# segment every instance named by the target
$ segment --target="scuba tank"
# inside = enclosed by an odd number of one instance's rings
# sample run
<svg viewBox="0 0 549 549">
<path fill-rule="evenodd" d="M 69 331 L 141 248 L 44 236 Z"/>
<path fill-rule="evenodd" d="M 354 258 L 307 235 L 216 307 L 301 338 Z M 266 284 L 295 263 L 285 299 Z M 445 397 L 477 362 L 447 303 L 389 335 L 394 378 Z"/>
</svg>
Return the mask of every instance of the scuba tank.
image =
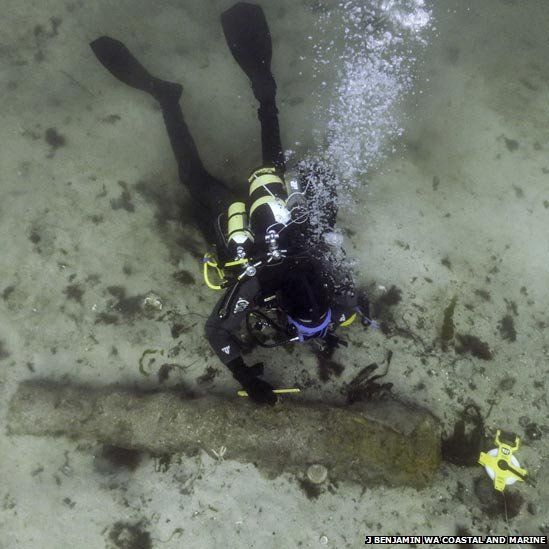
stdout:
<svg viewBox="0 0 549 549">
<path fill-rule="evenodd" d="M 285 182 L 281 175 L 279 175 L 274 167 L 263 167 L 254 171 L 249 178 L 249 206 L 250 227 L 256 238 L 256 244 L 262 243 L 264 237 L 267 250 L 271 252 L 278 246 L 277 241 L 283 229 L 292 224 L 303 222 L 307 217 L 307 202 L 298 179 L 293 177 L 288 178 Z"/>
<path fill-rule="evenodd" d="M 253 236 L 249 228 L 248 217 L 245 204 L 242 202 L 235 202 L 230 205 L 228 210 L 227 231 L 227 248 L 229 255 L 235 259 L 242 259 L 248 255 L 252 248 L 254 241 Z"/>
<path fill-rule="evenodd" d="M 260 235 L 267 235 L 269 230 L 273 230 L 277 233 L 291 221 L 291 217 L 286 205 L 287 196 L 285 183 L 273 167 L 264 167 L 254 171 L 248 179 L 249 187 L 249 211 L 250 227 L 254 235 L 258 237 L 258 245 L 261 241 Z"/>
<path fill-rule="evenodd" d="M 218 221 L 218 229 L 224 240 L 225 255 L 232 259 L 223 264 L 210 254 L 204 255 L 204 280 L 211 289 L 221 289 L 227 286 L 231 277 L 255 276 L 257 266 L 265 262 L 278 261 L 287 256 L 286 244 L 291 244 L 291 236 L 286 232 L 286 243 L 280 242 L 281 232 L 290 225 L 302 223 L 307 217 L 307 203 L 298 178 L 289 178 L 287 184 L 274 167 L 263 167 L 253 171 L 248 179 L 249 187 L 249 208 L 242 202 L 236 202 L 230 205 L 228 210 L 226 232 L 223 236 L 220 224 L 221 215 Z M 251 256 L 256 254 L 260 256 L 264 254 L 268 257 L 255 263 Z M 210 271 L 215 271 L 218 284 L 210 279 Z"/>
</svg>

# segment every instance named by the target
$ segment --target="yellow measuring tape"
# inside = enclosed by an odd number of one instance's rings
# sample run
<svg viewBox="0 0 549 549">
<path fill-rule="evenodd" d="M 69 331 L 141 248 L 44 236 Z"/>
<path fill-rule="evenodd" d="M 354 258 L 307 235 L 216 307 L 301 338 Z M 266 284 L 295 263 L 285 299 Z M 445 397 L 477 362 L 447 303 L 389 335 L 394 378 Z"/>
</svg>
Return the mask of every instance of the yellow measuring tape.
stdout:
<svg viewBox="0 0 549 549">
<path fill-rule="evenodd" d="M 498 448 L 486 453 L 482 451 L 477 462 L 484 466 L 486 470 L 494 482 L 494 486 L 496 490 L 503 492 L 506 486 L 517 481 L 524 481 L 528 474 L 526 470 L 520 467 L 519 463 L 513 455 L 519 448 L 520 444 L 520 438 L 516 437 L 513 445 L 504 442 L 500 440 L 501 431 L 497 430 L 495 442 Z"/>
<path fill-rule="evenodd" d="M 276 394 L 278 394 L 299 393 L 301 389 L 297 388 L 285 388 L 281 389 L 275 389 L 272 391 Z M 243 390 L 240 390 L 236 393 L 241 397 L 247 397 L 249 396 L 247 391 Z"/>
</svg>

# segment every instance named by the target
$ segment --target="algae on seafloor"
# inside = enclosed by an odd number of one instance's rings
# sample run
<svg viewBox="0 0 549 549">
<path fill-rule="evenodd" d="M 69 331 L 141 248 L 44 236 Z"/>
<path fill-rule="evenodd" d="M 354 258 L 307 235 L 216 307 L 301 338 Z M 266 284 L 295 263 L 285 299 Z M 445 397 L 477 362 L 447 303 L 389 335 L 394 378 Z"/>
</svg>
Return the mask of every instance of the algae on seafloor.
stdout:
<svg viewBox="0 0 549 549">
<path fill-rule="evenodd" d="M 453 320 L 455 309 L 457 302 L 457 296 L 454 296 L 451 301 L 449 305 L 445 308 L 444 313 L 444 317 L 440 336 L 442 343 L 443 349 L 446 350 L 448 343 L 454 338 L 455 332 L 454 320 Z"/>
</svg>

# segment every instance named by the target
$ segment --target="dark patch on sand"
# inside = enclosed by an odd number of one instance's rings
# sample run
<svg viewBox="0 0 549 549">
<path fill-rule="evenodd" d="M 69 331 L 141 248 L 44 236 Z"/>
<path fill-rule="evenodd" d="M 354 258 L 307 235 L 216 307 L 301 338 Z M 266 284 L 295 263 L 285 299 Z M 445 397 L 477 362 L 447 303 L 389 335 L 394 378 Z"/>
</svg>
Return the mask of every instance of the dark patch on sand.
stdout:
<svg viewBox="0 0 549 549">
<path fill-rule="evenodd" d="M 467 352 L 474 356 L 483 360 L 491 360 L 493 357 L 492 353 L 487 343 L 482 341 L 478 337 L 468 334 L 457 334 L 456 337 L 458 341 L 458 345 L 456 347 L 456 352 L 459 354 L 463 354 Z"/>
<path fill-rule="evenodd" d="M 90 285 L 95 286 L 101 281 L 101 278 L 99 274 L 90 274 L 85 279 Z"/>
<path fill-rule="evenodd" d="M 524 499 L 519 492 L 505 491 L 505 499 L 502 494 L 494 489 L 493 483 L 487 475 L 483 475 L 474 480 L 474 492 L 478 499 L 482 511 L 490 518 L 501 517 L 505 517 L 507 508 L 507 515 L 508 519 L 512 519 L 518 515 L 524 503 Z"/>
<path fill-rule="evenodd" d="M 29 239 L 32 243 L 36 245 L 37 244 L 41 241 L 41 237 L 37 229 L 32 229 L 30 235 L 29 234 Z"/>
<path fill-rule="evenodd" d="M 209 366 L 206 370 L 204 374 L 198 377 L 196 380 L 198 384 L 204 384 L 212 382 L 219 374 L 219 370 L 211 366 Z"/>
<path fill-rule="evenodd" d="M 93 214 L 95 215 L 88 216 L 88 220 L 89 218 L 93 223 L 97 225 L 103 222 L 104 222 L 104 217 L 101 215 L 97 215 Z"/>
<path fill-rule="evenodd" d="M 513 314 L 514 316 L 518 316 L 518 307 L 515 301 L 506 299 L 505 300 L 508 312 Z"/>
<path fill-rule="evenodd" d="M 142 453 L 136 450 L 123 448 L 111 445 L 104 445 L 97 459 L 96 468 L 103 472 L 117 472 L 117 470 L 125 470 L 134 471 L 140 463 L 142 458 Z"/>
<path fill-rule="evenodd" d="M 102 121 L 101 122 L 109 124 L 114 124 L 121 119 L 120 115 L 116 114 L 111 114 L 109 115 L 104 117 L 100 119 Z"/>
<path fill-rule="evenodd" d="M 536 423 L 529 423 L 525 428 L 525 433 L 528 439 L 532 441 L 540 440 L 542 437 L 542 431 L 538 426 Z"/>
<path fill-rule="evenodd" d="M 539 88 L 528 80 L 523 78 L 524 79 L 519 79 L 519 82 L 527 89 L 531 91 L 538 91 Z"/>
<path fill-rule="evenodd" d="M 179 337 L 183 334 L 189 332 L 192 328 L 192 326 L 188 326 L 180 323 L 174 323 L 171 328 L 171 334 L 174 339 L 180 338 Z"/>
<path fill-rule="evenodd" d="M 300 479 L 298 482 L 301 489 L 309 500 L 314 500 L 318 498 L 322 492 L 322 490 L 320 486 L 311 482 L 306 479 Z"/>
<path fill-rule="evenodd" d="M 511 376 L 508 376 L 503 379 L 500 382 L 498 386 L 500 390 L 507 391 L 509 391 L 515 386 L 516 382 L 516 378 L 515 378 Z"/>
<path fill-rule="evenodd" d="M 111 314 L 104 312 L 100 312 L 96 317 L 95 324 L 115 325 L 119 323 L 119 318 L 117 315 Z"/>
<path fill-rule="evenodd" d="M 162 454 L 153 456 L 155 465 L 155 472 L 164 473 L 168 471 L 171 464 L 172 456 L 171 454 Z"/>
<path fill-rule="evenodd" d="M 117 300 L 109 302 L 110 309 L 120 313 L 126 320 L 131 321 L 135 320 L 136 318 L 144 316 L 144 312 L 142 306 L 145 295 L 126 296 L 126 289 L 122 286 L 108 286 L 107 290 L 111 296 L 112 296 Z"/>
<path fill-rule="evenodd" d="M 44 137 L 46 142 L 49 144 L 53 151 L 66 145 L 66 138 L 61 134 L 57 130 L 57 129 L 52 127 L 47 129 Z"/>
<path fill-rule="evenodd" d="M 151 182 L 141 181 L 134 185 L 134 188 L 146 202 L 153 205 L 156 210 L 154 215 L 157 228 L 162 236 L 162 240 L 169 250 L 171 263 L 177 265 L 182 255 L 182 250 L 186 250 L 194 257 L 202 259 L 205 246 L 195 239 L 192 234 L 195 229 L 199 229 L 207 242 L 214 242 L 216 237 L 213 225 L 209 220 L 208 214 L 195 203 L 185 202 L 181 199 L 179 188 L 165 183 L 156 181 Z M 183 224 L 185 234 L 181 235 L 182 229 L 181 224 Z"/>
<path fill-rule="evenodd" d="M 512 152 L 516 151 L 519 147 L 519 142 L 516 140 L 510 139 L 503 135 L 503 139 L 506 147 L 510 152 Z"/>
<path fill-rule="evenodd" d="M 513 318 L 511 315 L 506 315 L 499 321 L 498 325 L 498 329 L 502 339 L 512 342 L 516 341 L 517 332 L 516 331 Z"/>
<path fill-rule="evenodd" d="M 440 179 L 438 176 L 434 176 L 432 180 L 432 187 L 435 192 L 438 188 L 440 183 Z"/>
<path fill-rule="evenodd" d="M 59 27 L 62 23 L 62 19 L 54 16 L 50 18 L 50 23 L 51 29 L 50 31 L 46 31 L 43 26 L 39 24 L 34 27 L 33 33 L 36 38 L 42 37 L 52 38 L 57 36 Z"/>
<path fill-rule="evenodd" d="M 178 282 L 184 285 L 194 284 L 196 283 L 196 279 L 195 278 L 189 271 L 185 270 L 181 270 L 172 274 L 173 278 Z"/>
<path fill-rule="evenodd" d="M 524 197 L 524 193 L 523 189 L 518 186 L 513 184 L 513 190 L 514 188 L 516 198 L 522 198 Z"/>
<path fill-rule="evenodd" d="M 126 182 L 122 181 L 118 181 L 118 185 L 122 188 L 122 192 L 120 196 L 116 199 L 111 199 L 110 203 L 113 210 L 123 209 L 127 211 L 132 213 L 135 211 L 135 207 L 131 200 L 131 194 L 129 190 Z"/>
<path fill-rule="evenodd" d="M 181 206 L 175 198 L 175 194 L 166 183 L 140 181 L 133 186 L 136 192 L 148 203 L 156 207 L 155 218 L 157 223 L 161 228 L 171 221 L 179 221 L 181 218 L 180 212 Z"/>
<path fill-rule="evenodd" d="M 7 301 L 12 293 L 13 293 L 16 287 L 15 285 L 9 285 L 3 290 L 2 295 L 3 300 Z"/>
<path fill-rule="evenodd" d="M 452 265 L 450 260 L 448 256 L 446 256 L 441 260 L 441 264 L 450 270 L 452 270 Z"/>
<path fill-rule="evenodd" d="M 169 376 L 171 372 L 174 368 L 174 364 L 165 363 L 164 362 L 159 369 L 157 374 L 159 383 L 163 383 L 169 379 Z"/>
<path fill-rule="evenodd" d="M 10 353 L 6 350 L 4 342 L 1 339 L 0 342 L 0 360 L 3 360 L 9 357 L 10 355 Z"/>
<path fill-rule="evenodd" d="M 142 521 L 134 524 L 123 522 L 116 522 L 111 528 L 108 535 L 110 541 L 118 549 L 152 549 L 152 541 L 150 533 L 142 529 Z"/>
<path fill-rule="evenodd" d="M 440 334 L 440 338 L 442 345 L 443 350 L 447 350 L 449 342 L 454 339 L 455 332 L 454 317 L 455 309 L 457 302 L 457 296 L 454 296 L 451 301 L 449 305 L 445 308 L 444 312 L 443 321 Z"/>
<path fill-rule="evenodd" d="M 319 378 L 323 383 L 329 381 L 334 374 L 337 378 L 341 375 L 345 368 L 344 366 L 321 353 L 316 353 Z"/>
<path fill-rule="evenodd" d="M 72 284 L 67 286 L 64 290 L 64 294 L 66 295 L 68 300 L 72 300 L 78 303 L 82 304 L 82 298 L 85 292 L 83 288 L 78 284 Z"/>
<path fill-rule="evenodd" d="M 491 301 L 491 294 L 486 290 L 482 289 L 478 289 L 474 291 L 475 295 L 476 295 L 483 299 L 483 300 L 488 302 Z"/>
<path fill-rule="evenodd" d="M 477 404 L 470 404 L 464 408 L 454 426 L 452 435 L 448 438 L 443 438 L 442 443 L 442 459 L 456 465 L 467 466 L 473 466 L 477 465 L 478 457 L 485 441 L 485 431 L 484 422 Z"/>
</svg>

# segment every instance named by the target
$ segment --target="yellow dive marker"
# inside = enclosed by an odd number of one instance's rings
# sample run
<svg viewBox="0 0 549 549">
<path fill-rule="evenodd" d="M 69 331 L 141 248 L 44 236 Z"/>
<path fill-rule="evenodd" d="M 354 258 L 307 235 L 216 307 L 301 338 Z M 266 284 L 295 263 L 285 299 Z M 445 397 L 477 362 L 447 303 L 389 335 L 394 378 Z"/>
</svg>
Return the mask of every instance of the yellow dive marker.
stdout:
<svg viewBox="0 0 549 549">
<path fill-rule="evenodd" d="M 301 389 L 297 388 L 286 388 L 282 389 L 275 389 L 272 391 L 276 394 L 278 394 L 299 393 Z M 237 392 L 238 396 L 244 397 L 248 397 L 248 392 L 244 390 L 240 390 Z"/>
<path fill-rule="evenodd" d="M 494 486 L 496 490 L 503 492 L 506 486 L 513 484 L 517 481 L 525 481 L 528 474 L 526 470 L 520 467 L 520 464 L 513 454 L 519 449 L 520 443 L 520 438 L 516 436 L 513 445 L 500 440 L 501 431 L 498 429 L 496 433 L 495 442 L 498 447 L 487 452 L 481 452 L 478 463 L 484 466 L 487 473 L 494 482 Z"/>
</svg>

